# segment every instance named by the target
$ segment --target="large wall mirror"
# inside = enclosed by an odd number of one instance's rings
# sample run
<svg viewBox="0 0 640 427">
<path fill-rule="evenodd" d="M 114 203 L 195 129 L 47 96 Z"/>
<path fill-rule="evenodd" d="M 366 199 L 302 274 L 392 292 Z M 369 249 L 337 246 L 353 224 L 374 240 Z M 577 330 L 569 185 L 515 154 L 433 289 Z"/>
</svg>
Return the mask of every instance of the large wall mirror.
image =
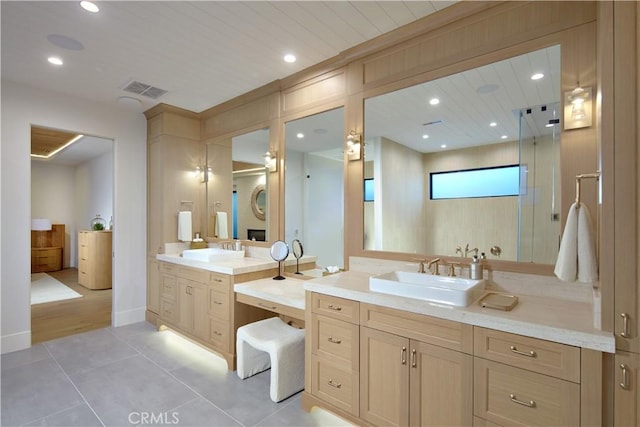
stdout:
<svg viewBox="0 0 640 427">
<path fill-rule="evenodd" d="M 364 250 L 461 256 L 484 252 L 491 259 L 553 264 L 556 258 L 561 231 L 560 208 L 560 101 L 561 97 L 560 46 L 556 45 L 498 62 L 365 100 Z"/>
<path fill-rule="evenodd" d="M 344 107 L 335 109 L 285 123 L 286 160 L 285 165 L 285 240 L 290 243 L 296 238 L 304 245 L 305 253 L 317 257 L 316 262 L 319 267 L 334 266 L 344 267 L 344 233 L 343 229 L 344 207 Z"/>
<path fill-rule="evenodd" d="M 213 143 L 207 145 L 207 156 L 209 163 L 213 170 L 207 190 L 208 203 L 211 218 L 215 218 L 218 211 L 226 212 L 228 219 L 228 231 L 227 236 L 222 238 L 259 241 L 269 241 L 269 188 L 268 171 L 265 167 L 265 154 L 269 149 L 269 129 L 261 129 L 232 137 L 230 141 L 230 151 L 223 141 L 219 144 Z M 209 236 L 219 236 L 213 219 L 209 225 Z M 230 176 L 221 176 L 218 171 L 226 175 L 230 172 Z M 215 194 L 220 191 L 226 194 Z"/>
</svg>

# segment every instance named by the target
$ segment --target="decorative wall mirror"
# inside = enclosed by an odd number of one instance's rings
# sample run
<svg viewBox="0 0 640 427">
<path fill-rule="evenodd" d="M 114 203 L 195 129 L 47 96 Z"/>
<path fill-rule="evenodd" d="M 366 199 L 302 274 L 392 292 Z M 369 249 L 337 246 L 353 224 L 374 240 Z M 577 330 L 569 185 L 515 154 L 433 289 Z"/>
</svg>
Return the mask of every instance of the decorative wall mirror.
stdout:
<svg viewBox="0 0 640 427">
<path fill-rule="evenodd" d="M 209 208 L 209 217 L 214 212 L 221 210 L 228 213 L 231 230 L 230 238 L 244 240 L 269 241 L 268 220 L 269 192 L 268 173 L 264 161 L 264 154 L 269 148 L 269 129 L 261 129 L 211 143 L 207 145 L 207 157 L 208 165 L 212 167 L 214 175 L 207 184 L 207 204 Z M 208 235 L 212 236 L 210 230 Z"/>
<path fill-rule="evenodd" d="M 295 239 L 304 240 L 307 253 L 317 256 L 316 262 L 320 266 L 344 266 L 344 237 L 343 233 L 344 203 L 344 107 L 331 110 L 285 123 L 286 161 L 285 186 L 285 240 L 290 241 Z"/>
<path fill-rule="evenodd" d="M 560 233 L 560 186 L 559 153 L 561 81 L 560 77 L 560 46 L 557 45 L 365 100 L 364 250 L 466 256 L 475 248 L 494 259 L 552 264 L 556 258 Z M 480 185 L 480 194 L 435 196 L 440 190 L 453 188 L 456 179 L 462 179 L 462 188 L 481 181 L 477 176 L 471 177 L 465 172 L 475 171 L 490 178 L 503 166 L 516 166 L 509 179 L 516 185 L 509 195 L 492 194 L 495 184 Z M 541 78 L 531 79 L 535 73 L 545 74 Z"/>
</svg>

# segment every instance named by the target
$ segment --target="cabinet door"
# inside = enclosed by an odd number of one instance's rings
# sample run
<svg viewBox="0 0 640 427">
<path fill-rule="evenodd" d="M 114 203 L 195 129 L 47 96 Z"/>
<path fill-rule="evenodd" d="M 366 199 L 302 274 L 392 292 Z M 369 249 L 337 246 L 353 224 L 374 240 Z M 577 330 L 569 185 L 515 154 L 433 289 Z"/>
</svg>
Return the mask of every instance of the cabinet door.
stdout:
<svg viewBox="0 0 640 427">
<path fill-rule="evenodd" d="M 189 333 L 193 330 L 193 313 L 194 307 L 193 288 L 190 281 L 183 279 L 178 279 L 178 326 Z"/>
<path fill-rule="evenodd" d="M 207 286 L 200 283 L 194 283 L 190 286 L 192 287 L 191 296 L 193 300 L 193 334 L 197 337 L 206 340 L 209 338 L 209 320 L 208 311 Z"/>
<path fill-rule="evenodd" d="M 360 417 L 374 425 L 385 426 L 407 426 L 409 421 L 409 339 L 395 335 L 367 328 L 361 326 L 360 331 L 360 377 Z"/>
<path fill-rule="evenodd" d="M 614 424 L 616 426 L 623 427 L 640 426 L 640 355 L 631 353 L 619 351 L 615 356 L 615 364 L 616 370 L 615 379 L 615 401 Z"/>
<path fill-rule="evenodd" d="M 160 286 L 161 286 L 159 270 L 159 265 L 156 260 L 150 259 L 148 262 L 147 275 L 148 273 L 147 282 L 147 310 L 148 310 L 156 314 L 160 314 Z"/>
<path fill-rule="evenodd" d="M 466 354 L 413 340 L 410 344 L 409 362 L 410 370 L 410 425 L 415 426 L 471 426 L 473 417 L 472 405 L 473 401 L 473 356 Z"/>
</svg>

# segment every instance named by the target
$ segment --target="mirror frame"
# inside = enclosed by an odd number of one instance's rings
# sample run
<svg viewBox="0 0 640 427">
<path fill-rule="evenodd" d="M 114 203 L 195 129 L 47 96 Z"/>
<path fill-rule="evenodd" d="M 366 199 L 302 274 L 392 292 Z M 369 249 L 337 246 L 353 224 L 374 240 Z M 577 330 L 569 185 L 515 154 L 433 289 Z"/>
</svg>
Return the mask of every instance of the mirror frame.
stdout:
<svg viewBox="0 0 640 427">
<path fill-rule="evenodd" d="M 575 35 L 585 31 L 584 25 L 574 31 L 560 32 L 473 57 L 463 58 L 456 62 L 370 89 L 365 89 L 359 94 L 357 102 L 362 109 L 359 124 L 364 122 L 364 104 L 366 99 L 388 93 L 492 63 L 554 45 L 560 45 L 561 55 L 561 83 L 559 99 L 563 99 L 563 93 L 576 85 L 573 75 L 565 70 L 581 69 L 587 66 L 592 66 L 589 73 L 581 74 L 581 84 L 584 75 L 584 86 L 597 86 L 595 79 L 596 54 L 595 49 L 595 36 L 589 36 L 585 42 Z M 357 210 L 351 211 L 348 226 L 353 232 L 346 238 L 358 242 L 345 252 L 353 256 L 404 261 L 414 260 L 417 256 L 430 258 L 438 257 L 447 262 L 459 262 L 462 258 L 438 254 L 417 254 L 398 252 L 364 250 L 364 206 L 363 199 L 364 159 L 354 162 L 349 162 L 349 181 L 358 182 L 357 186 L 350 183 L 349 198 L 357 201 Z M 495 270 L 553 276 L 554 265 L 540 264 L 525 262 L 497 260 L 487 260 L 485 265 L 490 270 Z M 563 230 L 568 207 L 573 200 L 572 193 L 575 168 L 581 168 L 590 158 L 570 168 L 562 168 L 561 180 L 562 194 L 569 194 L 562 199 L 561 217 Z M 560 134 L 560 143 L 571 144 L 591 138 L 596 139 L 597 126 L 595 124 L 589 128 L 573 131 L 562 130 Z M 599 211 L 595 197 L 589 202 L 592 213 Z M 593 155 L 596 163 L 601 154 L 595 148 Z M 581 43 L 591 43 L 586 49 Z M 579 55 L 575 52 L 582 50 Z M 356 169 L 354 163 L 358 164 Z"/>
<path fill-rule="evenodd" d="M 261 220 L 265 220 L 265 213 L 264 209 L 260 208 L 258 201 L 260 194 L 265 192 L 265 187 L 263 184 L 259 184 L 253 189 L 251 196 L 251 207 L 255 217 Z"/>
</svg>

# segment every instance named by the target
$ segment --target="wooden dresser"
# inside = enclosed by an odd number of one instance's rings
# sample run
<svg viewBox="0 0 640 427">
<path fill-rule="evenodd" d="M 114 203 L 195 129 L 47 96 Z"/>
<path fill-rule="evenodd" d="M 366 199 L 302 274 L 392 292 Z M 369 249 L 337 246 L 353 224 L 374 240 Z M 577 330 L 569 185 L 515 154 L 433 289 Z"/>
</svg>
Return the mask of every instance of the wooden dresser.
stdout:
<svg viewBox="0 0 640 427">
<path fill-rule="evenodd" d="M 79 284 L 90 289 L 108 289 L 112 287 L 112 231 L 88 231 L 84 230 L 79 232 L 78 237 L 78 280 Z"/>
<path fill-rule="evenodd" d="M 51 230 L 41 231 L 31 231 L 31 273 L 48 272 L 61 270 L 64 265 L 65 231 L 65 224 L 53 224 Z"/>
</svg>

